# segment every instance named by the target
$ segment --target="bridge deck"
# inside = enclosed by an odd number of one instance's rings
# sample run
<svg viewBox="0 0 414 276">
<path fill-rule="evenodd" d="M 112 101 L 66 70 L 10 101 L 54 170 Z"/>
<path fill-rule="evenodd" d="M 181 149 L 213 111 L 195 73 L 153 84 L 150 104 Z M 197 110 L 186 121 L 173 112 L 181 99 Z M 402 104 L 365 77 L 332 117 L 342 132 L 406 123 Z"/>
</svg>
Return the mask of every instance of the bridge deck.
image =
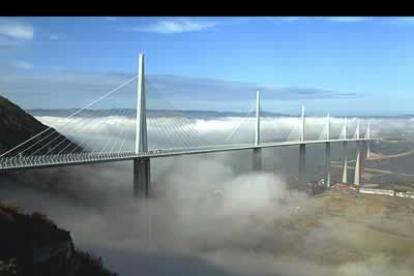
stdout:
<svg viewBox="0 0 414 276">
<path fill-rule="evenodd" d="M 376 139 L 359 138 L 361 139 L 340 139 L 322 140 L 296 141 L 284 142 L 264 143 L 259 145 L 245 144 L 230 146 L 230 145 L 187 149 L 183 148 L 150 151 L 145 153 L 137 154 L 133 152 L 115 153 L 86 153 L 70 154 L 54 155 L 23 157 L 6 157 L 0 158 L 0 171 L 38 168 L 76 165 L 83 164 L 122 161 L 136 159 L 141 159 L 176 156 L 183 155 L 200 154 L 231 151 L 255 149 L 258 148 L 267 148 L 282 147 L 297 146 L 303 144 L 319 144 L 345 142 L 372 141 Z"/>
</svg>

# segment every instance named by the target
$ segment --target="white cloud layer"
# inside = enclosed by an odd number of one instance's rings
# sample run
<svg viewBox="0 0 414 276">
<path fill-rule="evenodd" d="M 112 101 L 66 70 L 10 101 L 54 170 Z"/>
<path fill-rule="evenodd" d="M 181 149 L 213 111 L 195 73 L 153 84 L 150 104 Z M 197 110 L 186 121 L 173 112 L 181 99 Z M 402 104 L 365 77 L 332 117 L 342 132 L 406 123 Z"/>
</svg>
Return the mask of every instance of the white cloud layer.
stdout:
<svg viewBox="0 0 414 276">
<path fill-rule="evenodd" d="M 369 21 L 373 19 L 372 17 L 358 16 L 331 16 L 333 17 L 327 16 L 314 17 L 304 16 L 281 16 L 279 17 L 264 17 L 267 19 L 273 22 L 282 23 L 297 22 L 307 20 L 313 20 L 313 19 L 332 22 L 335 23 L 353 23 Z"/>
<path fill-rule="evenodd" d="M 19 69 L 28 70 L 32 70 L 33 68 L 33 64 L 30 63 L 25 61 L 13 61 L 15 62 L 11 62 L 11 65 L 16 68 Z"/>
<path fill-rule="evenodd" d="M 395 16 L 397 17 L 392 17 L 390 18 L 390 22 L 394 24 L 410 25 L 414 24 L 414 16 Z"/>
<path fill-rule="evenodd" d="M 204 30 L 209 29 L 217 25 L 217 23 L 197 20 L 184 18 L 179 19 L 171 19 L 161 20 L 155 23 L 144 26 L 138 27 L 131 27 L 126 29 L 132 31 L 136 31 L 153 33 L 160 34 L 173 34 L 189 32 L 196 32 Z"/>
<path fill-rule="evenodd" d="M 34 29 L 31 25 L 14 20 L 4 19 L 0 19 L 0 35 L 3 35 L 10 38 L 17 39 L 28 40 L 32 40 L 34 36 Z"/>
<path fill-rule="evenodd" d="M 104 20 L 112 22 L 116 22 L 117 20 L 117 18 L 115 17 L 103 17 Z"/>
<path fill-rule="evenodd" d="M 189 271 L 197 271 L 197 275 L 241 276 L 245 275 L 312 276 L 390 275 L 394 273 L 404 276 L 411 275 L 410 262 L 401 259 L 396 265 L 388 256 L 364 251 L 364 259 L 342 261 L 334 264 L 330 263 L 330 253 L 348 246 L 346 239 L 359 240 L 372 231 L 370 226 L 375 223 L 375 217 L 370 217 L 370 225 L 366 227 L 352 228 L 355 222 L 328 217 L 310 227 L 304 225 L 308 218 L 316 215 L 311 201 L 290 196 L 285 177 L 271 170 L 266 172 L 251 172 L 251 151 L 238 153 L 180 157 L 151 160 L 152 187 L 150 200 L 145 202 L 132 199 L 132 162 L 122 162 L 109 165 L 85 166 L 51 170 L 40 177 L 42 185 L 50 176 L 52 185 L 56 185 L 73 193 L 82 205 L 59 194 L 41 193 L 32 188 L 25 189 L 15 185 L 2 189 L 0 198 L 14 198 L 28 210 L 36 209 L 45 212 L 62 227 L 69 229 L 76 245 L 90 250 L 104 258 L 104 264 L 123 276 L 134 276 L 138 270 L 154 276 L 175 275 L 188 275 Z M 121 117 L 105 117 L 97 119 L 100 126 L 89 132 L 77 123 L 78 128 L 65 129 L 77 137 L 94 136 L 96 145 L 113 137 L 114 132 L 125 130 L 130 134 L 128 143 L 133 146 L 134 120 Z M 213 120 L 197 119 L 186 122 L 200 131 L 200 136 L 210 136 L 217 141 L 237 124 L 238 118 L 218 118 Z M 414 129 L 414 120 L 372 120 L 373 129 Z M 294 126 L 296 118 L 275 118 L 273 126 L 269 121 L 263 120 L 263 128 L 277 132 L 286 132 Z M 274 160 L 282 163 L 297 164 L 297 158 L 291 154 L 287 158 L 269 149 L 263 152 L 265 165 Z M 149 123 L 150 141 L 156 139 L 155 128 L 167 125 L 173 118 L 151 118 Z M 323 118 L 307 118 L 307 130 L 318 135 L 324 122 Z M 59 122 L 66 122 L 60 117 L 38 117 L 42 122 L 57 126 Z M 333 133 L 338 134 L 343 118 L 332 118 Z M 294 228 L 291 222 L 298 217 L 304 219 L 301 227 Z M 308 166 L 323 162 L 322 158 L 313 158 Z M 351 119 L 349 129 L 352 135 L 355 125 Z M 171 135 L 169 139 L 180 141 L 179 137 Z M 404 223 L 400 222 L 394 226 L 402 229 Z M 95 119 L 78 118 L 78 122 Z M 242 136 L 250 136 L 249 131 L 244 131 Z M 352 254 L 360 254 L 351 246 Z M 323 257 L 324 262 L 320 262 L 315 256 Z M 38 178 L 29 177 L 31 182 Z"/>
<path fill-rule="evenodd" d="M 327 20 L 338 23 L 352 23 L 368 21 L 372 19 L 371 17 L 357 16 L 337 16 L 335 17 L 326 17 Z"/>
<path fill-rule="evenodd" d="M 170 149 L 243 144 L 250 144 L 254 143 L 255 123 L 255 118 L 228 117 L 211 119 L 175 117 L 150 117 L 147 122 L 148 126 L 148 141 L 150 149 Z M 73 138 L 86 148 L 99 152 L 121 152 L 134 150 L 135 128 L 135 118 L 118 116 L 94 118 L 74 118 L 68 119 L 60 117 L 36 116 L 40 121 L 55 128 L 62 133 Z M 283 141 L 295 141 L 299 139 L 300 120 L 296 117 L 267 117 L 261 119 L 261 141 L 265 143 Z M 306 133 L 305 140 L 311 140 L 326 139 L 326 118 L 320 117 L 308 117 L 306 121 L 305 129 Z M 380 135 L 382 128 L 391 130 L 392 126 L 399 128 L 408 125 L 407 121 L 392 121 L 371 119 L 371 138 Z M 331 139 L 339 138 L 342 130 L 344 118 L 331 118 Z M 348 137 L 352 138 L 355 134 L 356 118 L 350 118 L 348 122 Z M 368 121 L 363 119 L 360 123 L 360 134 L 362 138 L 365 134 Z M 414 125 L 409 124 L 410 128 L 414 130 Z"/>
<path fill-rule="evenodd" d="M 59 38 L 59 36 L 55 34 L 51 34 L 49 37 L 50 40 L 58 40 Z"/>
<path fill-rule="evenodd" d="M 72 167 L 32 172 L 40 175 L 30 177 L 30 190 L 13 184 L 5 188 L 2 181 L 0 198 L 13 198 L 29 210 L 35 209 L 45 212 L 62 227 L 69 229 L 76 245 L 90 250 L 104 258 L 104 264 L 124 276 L 136 275 L 137 270 L 153 276 L 173 275 L 189 275 L 187 271 L 197 271 L 198 275 L 238 276 L 244 275 L 310 276 L 393 275 L 411 276 L 409 261 L 401 260 L 397 264 L 384 255 L 364 251 L 364 259 L 331 264 L 329 260 L 335 250 L 343 250 L 347 239 L 359 241 L 374 230 L 375 217 L 371 217 L 368 227 L 352 228 L 355 222 L 328 217 L 310 227 L 306 226 L 306 219 L 315 215 L 311 201 L 290 196 L 285 175 L 276 171 L 282 164 L 297 173 L 297 146 L 286 156 L 279 150 L 263 150 L 264 165 L 275 165 L 260 173 L 251 171 L 251 151 L 158 159 L 151 159 L 152 188 L 150 200 L 143 202 L 132 198 L 132 162 L 122 162 L 105 165 Z M 182 138 L 177 133 L 180 129 L 188 138 L 191 128 L 199 134 L 192 139 L 204 138 L 218 143 L 230 133 L 239 122 L 239 117 L 227 117 L 210 119 L 196 118 L 179 121 L 174 118 L 159 117 L 148 119 L 149 143 L 162 148 L 172 143 L 182 143 Z M 87 138 L 95 149 L 99 149 L 112 139 L 117 139 L 120 133 L 124 132 L 129 150 L 133 150 L 135 119 L 118 116 L 94 118 L 77 118 L 70 120 L 57 117 L 38 116 L 37 119 L 81 140 Z M 263 118 L 262 124 L 263 138 L 267 139 L 265 133 L 283 138 L 298 125 L 298 118 Z M 373 132 L 414 133 L 414 120 L 371 119 Z M 32 182 L 40 178 L 38 185 L 54 185 L 73 195 L 76 200 L 57 194 L 38 192 Z M 316 137 L 321 133 L 326 118 L 308 117 L 306 132 Z M 235 135 L 236 141 L 253 141 L 253 127 L 240 128 L 240 132 Z M 333 117 L 332 122 L 332 136 L 338 136 L 344 119 Z M 309 160 L 308 169 L 318 163 L 323 164 L 320 151 Z M 291 225 L 298 214 L 304 219 L 301 227 L 296 228 Z M 355 119 L 349 119 L 349 136 L 355 129 Z M 351 254 L 361 254 L 351 246 Z M 248 118 L 248 125 L 254 125 L 254 119 Z M 312 147 L 308 147 L 307 154 L 312 156 Z M 393 226 L 402 229 L 402 221 Z M 166 130 L 163 140 L 160 129 Z M 68 121 L 68 126 L 58 126 Z M 367 121 L 362 119 L 361 124 L 365 125 Z"/>
</svg>

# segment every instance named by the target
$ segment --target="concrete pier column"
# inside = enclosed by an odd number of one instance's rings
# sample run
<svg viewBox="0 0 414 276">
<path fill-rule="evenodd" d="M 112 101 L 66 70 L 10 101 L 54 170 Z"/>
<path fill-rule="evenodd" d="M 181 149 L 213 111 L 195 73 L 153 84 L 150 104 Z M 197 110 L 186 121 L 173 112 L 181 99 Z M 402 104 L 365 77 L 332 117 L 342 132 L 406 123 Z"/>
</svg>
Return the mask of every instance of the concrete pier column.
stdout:
<svg viewBox="0 0 414 276">
<path fill-rule="evenodd" d="M 330 142 L 328 142 L 326 143 L 325 156 L 325 175 L 326 187 L 329 188 L 330 188 L 331 182 L 331 169 L 330 165 L 331 161 L 331 155 Z"/>
<path fill-rule="evenodd" d="M 298 188 L 299 192 L 306 192 L 306 145 L 304 144 L 300 144 L 299 149 L 299 186 Z M 299 140 L 302 142 L 306 141 L 305 140 L 305 107 L 302 103 L 301 112 L 301 127 Z"/>
<path fill-rule="evenodd" d="M 348 181 L 348 176 L 347 178 L 348 172 L 348 168 L 347 149 L 347 141 L 346 143 L 347 137 L 347 119 L 345 116 L 345 119 L 343 129 L 343 137 L 341 137 L 345 140 L 343 143 L 343 153 L 344 157 L 343 158 L 343 168 L 342 179 L 342 183 L 347 183 Z"/>
<path fill-rule="evenodd" d="M 253 155 L 252 159 L 253 163 L 253 170 L 257 172 L 258 172 L 262 171 L 262 149 L 258 148 L 254 149 L 253 150 Z"/>
<path fill-rule="evenodd" d="M 331 162 L 331 157 L 330 138 L 330 116 L 329 112 L 327 116 L 326 129 L 326 139 L 325 158 L 325 177 L 326 187 L 329 188 L 330 188 L 331 180 L 331 166 L 330 168 Z"/>
<path fill-rule="evenodd" d="M 343 162 L 343 166 L 342 181 L 343 183 L 347 183 L 348 181 L 347 174 L 348 176 L 348 166 L 347 149 L 347 142 L 343 142 L 343 155 L 344 153 Z"/>
<path fill-rule="evenodd" d="M 356 186 L 360 186 L 361 176 L 361 146 L 360 142 L 357 142 L 357 157 L 354 172 L 354 185 Z"/>
<path fill-rule="evenodd" d="M 306 146 L 305 144 L 301 144 L 299 150 L 299 185 L 298 190 L 304 192 L 306 192 Z"/>
<path fill-rule="evenodd" d="M 369 159 L 371 154 L 371 145 L 370 141 L 366 141 L 366 158 Z M 372 138 L 371 137 L 370 133 L 371 131 L 370 123 L 368 123 L 368 125 L 366 135 L 365 137 L 368 139 Z"/>
<path fill-rule="evenodd" d="M 361 155 L 360 170 L 361 182 L 363 177 L 364 179 L 365 168 L 365 164 L 367 157 L 367 151 L 366 144 L 365 146 L 362 142 L 361 147 Z"/>
<path fill-rule="evenodd" d="M 150 178 L 150 159 L 135 159 L 133 164 L 133 168 L 134 176 L 133 180 L 134 188 L 134 196 L 137 197 L 143 196 L 146 198 L 150 197 L 149 196 L 151 179 Z"/>
</svg>

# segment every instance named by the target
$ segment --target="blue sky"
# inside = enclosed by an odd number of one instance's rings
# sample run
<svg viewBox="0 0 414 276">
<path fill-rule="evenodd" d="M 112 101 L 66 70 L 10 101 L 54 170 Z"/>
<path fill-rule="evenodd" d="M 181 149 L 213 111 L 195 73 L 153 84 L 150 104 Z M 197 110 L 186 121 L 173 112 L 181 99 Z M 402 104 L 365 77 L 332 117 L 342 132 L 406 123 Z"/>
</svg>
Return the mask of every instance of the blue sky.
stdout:
<svg viewBox="0 0 414 276">
<path fill-rule="evenodd" d="M 254 102 L 255 90 L 261 90 L 263 108 L 268 111 L 297 114 L 301 103 L 306 103 L 307 114 L 322 115 L 329 111 L 334 115 L 384 115 L 413 114 L 414 82 L 414 18 L 400 17 L 169 17 L 28 17 L 19 18 L 5 17 L 0 19 L 0 95 L 6 96 L 25 108 L 55 108 L 80 107 L 115 87 L 136 74 L 137 56 L 142 50 L 145 54 L 149 101 L 155 103 L 172 103 L 176 108 L 239 111 L 248 111 Z M 134 100 L 134 84 L 130 84 L 120 96 L 102 103 L 102 107 L 132 107 Z"/>
</svg>

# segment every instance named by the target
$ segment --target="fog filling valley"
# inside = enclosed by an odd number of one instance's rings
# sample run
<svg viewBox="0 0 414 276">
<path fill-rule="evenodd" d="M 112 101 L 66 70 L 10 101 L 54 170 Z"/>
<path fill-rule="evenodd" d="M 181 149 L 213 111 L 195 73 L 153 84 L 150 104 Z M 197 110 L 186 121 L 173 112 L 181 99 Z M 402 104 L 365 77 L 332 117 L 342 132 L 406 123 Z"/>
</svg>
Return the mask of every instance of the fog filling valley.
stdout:
<svg viewBox="0 0 414 276">
<path fill-rule="evenodd" d="M 412 275 L 412 263 L 395 264 L 388 255 L 376 253 L 364 259 L 343 263 L 330 263 L 314 257 L 314 252 L 329 255 L 347 239 L 343 236 L 350 235 L 361 239 L 370 233 L 364 228 L 358 228 L 339 218 L 325 218 L 308 231 L 287 227 L 286 217 L 310 216 L 315 212 L 313 199 L 301 194 L 298 198 L 289 188 L 289 177 L 298 171 L 298 148 L 263 149 L 263 172 L 253 172 L 251 151 L 243 151 L 151 159 L 151 174 L 152 182 L 150 199 L 146 201 L 133 198 L 133 175 L 132 160 L 106 164 L 87 165 L 32 171 L 26 174 L 32 186 L 9 183 L 0 186 L 1 199 L 15 199 L 25 210 L 39 210 L 47 214 L 60 226 L 70 231 L 76 245 L 88 249 L 103 257 L 104 264 L 121 276 L 136 275 L 306 275 Z M 209 145 L 240 143 L 252 143 L 254 139 L 254 123 L 242 125 L 237 133 L 226 141 L 241 118 L 190 119 L 186 121 L 190 125 L 173 128 L 166 133 L 161 131 L 172 118 L 149 118 L 148 129 L 148 141 L 151 149 L 185 146 L 186 141 L 179 134 L 193 131 L 200 135 L 186 142 L 191 145 L 201 138 Z M 60 125 L 66 118 L 39 116 L 38 120 L 79 141 L 87 140 L 84 145 L 101 149 L 110 138 L 116 140 L 120 133 L 125 137 L 124 150 L 134 151 L 135 118 L 116 117 L 98 118 L 103 122 L 89 132 L 85 129 Z M 263 141 L 291 139 L 298 139 L 298 118 L 262 118 L 261 126 Z M 411 133 L 414 129 L 414 121 L 410 119 L 370 119 L 373 137 L 393 133 Z M 307 172 L 323 176 L 324 154 L 322 145 L 307 146 Z M 306 123 L 307 139 L 319 139 L 324 128 L 325 118 L 308 117 Z M 331 137 L 338 137 L 342 128 L 343 118 L 332 118 Z M 341 160 L 341 145 L 333 145 L 332 150 L 332 160 Z M 355 119 L 350 119 L 347 136 L 352 137 L 355 130 Z M 361 136 L 365 134 L 367 120 L 361 118 Z M 56 185 L 58 192 L 49 192 Z M 79 118 L 75 120 L 93 120 Z"/>
</svg>

